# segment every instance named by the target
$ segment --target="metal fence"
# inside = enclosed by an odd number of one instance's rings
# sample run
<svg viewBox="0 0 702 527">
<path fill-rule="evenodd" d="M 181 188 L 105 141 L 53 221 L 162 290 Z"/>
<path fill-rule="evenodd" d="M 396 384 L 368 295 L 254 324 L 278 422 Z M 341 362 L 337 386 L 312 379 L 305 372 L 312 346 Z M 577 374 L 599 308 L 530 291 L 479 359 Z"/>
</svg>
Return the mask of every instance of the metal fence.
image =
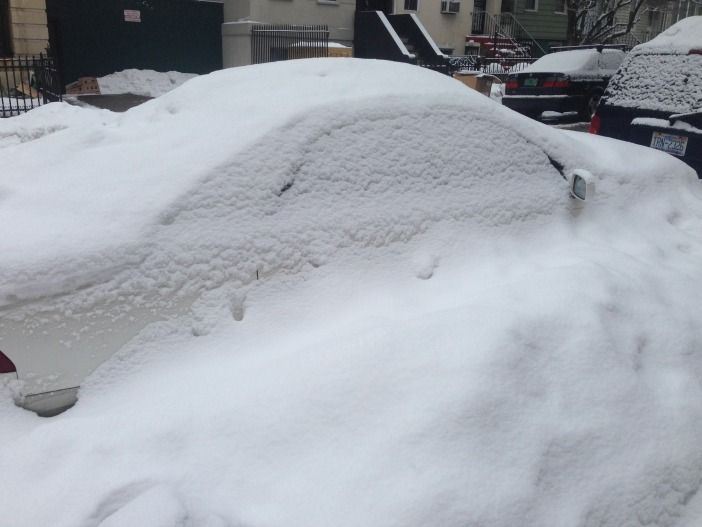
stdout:
<svg viewBox="0 0 702 527">
<path fill-rule="evenodd" d="M 7 58 L 0 58 L 0 118 L 14 116 L 28 111 L 38 106 L 51 102 L 61 100 L 61 89 L 58 71 L 51 56 L 41 54 L 34 56 L 18 56 Z"/>
<path fill-rule="evenodd" d="M 262 24 L 253 26 L 251 35 L 252 63 L 255 64 L 293 59 L 328 57 L 329 53 L 329 30 L 327 25 L 271 25 Z"/>
<path fill-rule="evenodd" d="M 496 58 L 483 57 L 475 55 L 466 55 L 464 56 L 453 56 L 449 58 L 449 70 L 451 74 L 457 71 L 466 70 L 479 71 L 485 73 L 489 73 L 499 77 L 518 72 L 524 69 L 535 61 L 536 57 L 512 57 L 508 58 L 502 57 Z"/>
</svg>

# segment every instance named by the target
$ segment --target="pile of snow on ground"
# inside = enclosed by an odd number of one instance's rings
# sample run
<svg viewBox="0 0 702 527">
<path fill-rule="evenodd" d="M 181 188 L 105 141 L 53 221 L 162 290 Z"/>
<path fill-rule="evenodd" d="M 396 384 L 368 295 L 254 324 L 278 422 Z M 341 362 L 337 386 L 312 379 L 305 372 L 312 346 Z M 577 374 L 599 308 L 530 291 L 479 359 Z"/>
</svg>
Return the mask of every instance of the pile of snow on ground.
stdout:
<svg viewBox="0 0 702 527">
<path fill-rule="evenodd" d="M 158 97 L 180 86 L 187 81 L 197 76 L 196 74 L 184 73 L 174 71 L 164 72 L 159 72 L 152 70 L 126 69 L 97 79 L 101 94 L 119 94 L 128 93 L 152 97 Z"/>
</svg>

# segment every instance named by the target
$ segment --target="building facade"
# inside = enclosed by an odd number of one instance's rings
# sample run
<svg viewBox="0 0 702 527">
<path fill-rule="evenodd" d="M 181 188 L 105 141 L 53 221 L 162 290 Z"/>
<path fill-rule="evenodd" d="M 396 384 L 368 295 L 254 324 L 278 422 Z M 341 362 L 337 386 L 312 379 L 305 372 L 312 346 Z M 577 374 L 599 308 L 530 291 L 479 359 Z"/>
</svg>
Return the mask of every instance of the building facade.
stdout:
<svg viewBox="0 0 702 527">
<path fill-rule="evenodd" d="M 470 41 L 469 36 L 475 34 L 475 30 L 480 31 L 479 22 L 485 15 L 492 16 L 499 14 L 501 9 L 502 0 L 483 0 L 451 2 L 439 0 L 394 0 L 394 13 L 415 13 L 441 50 L 448 55 L 463 55 L 471 51 L 466 49 L 466 43 Z"/>
<path fill-rule="evenodd" d="M 222 29 L 223 63 L 225 67 L 247 65 L 251 63 L 251 35 L 252 27 L 257 24 L 325 25 L 329 27 L 329 37 L 331 41 L 350 46 L 353 42 L 354 17 L 358 0 L 224 0 L 224 22 Z"/>
<path fill-rule="evenodd" d="M 35 55 L 46 51 L 49 44 L 49 34 L 47 24 L 46 7 L 45 0 L 0 0 L 0 57 L 8 57 L 18 55 Z"/>
</svg>

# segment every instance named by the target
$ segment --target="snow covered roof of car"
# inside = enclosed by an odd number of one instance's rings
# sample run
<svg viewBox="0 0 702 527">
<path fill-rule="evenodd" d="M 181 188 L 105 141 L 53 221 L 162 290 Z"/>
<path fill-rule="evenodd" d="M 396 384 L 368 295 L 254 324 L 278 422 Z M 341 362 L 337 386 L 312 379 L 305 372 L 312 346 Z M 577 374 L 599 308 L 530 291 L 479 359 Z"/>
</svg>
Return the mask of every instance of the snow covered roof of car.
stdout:
<svg viewBox="0 0 702 527">
<path fill-rule="evenodd" d="M 531 65 L 520 71 L 527 73 L 563 73 L 595 71 L 599 68 L 598 60 L 601 54 L 598 50 L 594 49 L 580 49 L 557 52 L 548 54 L 540 58 Z M 624 56 L 622 50 L 610 49 L 604 49 L 602 53 L 610 55 L 619 55 Z"/>
<path fill-rule="evenodd" d="M 636 46 L 631 53 L 640 53 L 663 52 L 687 53 L 695 49 L 702 49 L 702 16 L 693 16 L 681 20 L 667 29 L 651 40 L 645 43 Z"/>
<path fill-rule="evenodd" d="M 506 187 L 481 184 L 465 196 L 452 192 L 474 216 L 515 214 L 513 205 L 499 204 L 487 195 L 502 187 L 532 204 L 531 213 L 549 211 L 543 188 L 535 184 L 518 191 L 516 184 L 530 174 L 544 175 L 549 164 L 542 148 L 551 152 L 565 165 L 591 165 L 594 157 L 566 135 L 518 115 L 448 77 L 412 66 L 380 61 L 329 59 L 287 62 L 226 70 L 192 79 L 179 88 L 122 115 L 63 107 L 72 124 L 62 130 L 42 114 L 55 112 L 59 124 L 63 113 L 53 104 L 0 126 L 0 136 L 13 145 L 0 149 L 3 172 L 0 178 L 0 223 L 13 226 L 0 237 L 0 305 L 59 293 L 89 283 L 99 283 L 149 258 L 149 285 L 193 278 L 168 269 L 184 251 L 182 244 L 205 244 L 204 229 L 226 229 L 230 236 L 196 252 L 207 260 L 208 273 L 200 273 L 196 280 L 215 280 L 214 267 L 243 279 L 259 268 L 328 258 L 335 249 L 350 243 L 383 244 L 382 239 L 412 235 L 425 224 L 428 215 L 439 220 L 453 214 L 449 207 L 406 217 L 408 202 L 394 207 L 379 205 L 357 218 L 368 200 L 332 184 L 335 170 L 354 174 L 370 189 L 425 195 L 430 191 L 420 179 L 399 184 L 395 178 L 417 171 L 417 166 L 407 167 L 410 151 L 408 138 L 391 140 L 421 121 L 417 136 L 434 145 L 437 167 L 426 167 L 441 179 L 458 170 L 457 152 L 474 165 L 463 167 L 462 180 L 484 179 L 486 173 L 513 174 L 492 161 L 519 163 L 520 175 Z M 317 167 L 311 179 L 323 177 L 306 209 L 281 208 L 280 197 L 305 164 Z M 310 232 L 308 222 L 321 226 L 315 240 L 296 239 L 293 233 Z M 222 243 L 230 247 L 232 263 L 211 264 L 223 250 Z M 547 179 L 558 193 L 558 175 Z M 465 145 L 452 144 L 455 136 L 464 136 Z M 296 195 L 305 185 L 301 183 L 285 196 Z M 507 129 L 513 132 L 508 144 L 504 144 Z M 319 206 L 329 214 L 311 214 Z M 35 119 L 39 130 L 26 130 Z M 343 137 L 325 145 L 321 139 Z M 182 228 L 177 240 L 170 233 Z M 286 243 L 278 244 L 286 231 Z M 320 147 L 315 157 L 309 151 Z"/>
</svg>

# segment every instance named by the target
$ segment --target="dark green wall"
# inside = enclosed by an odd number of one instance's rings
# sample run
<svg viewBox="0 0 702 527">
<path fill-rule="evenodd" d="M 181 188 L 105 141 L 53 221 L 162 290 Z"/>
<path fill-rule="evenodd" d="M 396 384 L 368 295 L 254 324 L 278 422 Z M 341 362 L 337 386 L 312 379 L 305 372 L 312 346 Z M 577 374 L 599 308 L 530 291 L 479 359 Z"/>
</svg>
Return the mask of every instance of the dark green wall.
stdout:
<svg viewBox="0 0 702 527">
<path fill-rule="evenodd" d="M 557 4 L 555 0 L 538 0 L 538 10 L 535 12 L 525 10 L 525 0 L 516 0 L 516 7 L 514 15 L 526 30 L 538 41 L 548 42 L 553 41 L 565 41 L 567 30 L 567 16 L 564 14 L 555 14 Z"/>
<path fill-rule="evenodd" d="M 149 69 L 160 71 L 172 70 L 191 73 L 206 73 L 222 68 L 221 25 L 223 21 L 223 9 L 220 3 L 185 0 L 46 0 L 51 44 L 57 54 L 62 73 L 64 86 L 82 76 L 101 76 L 128 68 Z M 141 23 L 124 22 L 124 9 L 141 11 Z"/>
</svg>

